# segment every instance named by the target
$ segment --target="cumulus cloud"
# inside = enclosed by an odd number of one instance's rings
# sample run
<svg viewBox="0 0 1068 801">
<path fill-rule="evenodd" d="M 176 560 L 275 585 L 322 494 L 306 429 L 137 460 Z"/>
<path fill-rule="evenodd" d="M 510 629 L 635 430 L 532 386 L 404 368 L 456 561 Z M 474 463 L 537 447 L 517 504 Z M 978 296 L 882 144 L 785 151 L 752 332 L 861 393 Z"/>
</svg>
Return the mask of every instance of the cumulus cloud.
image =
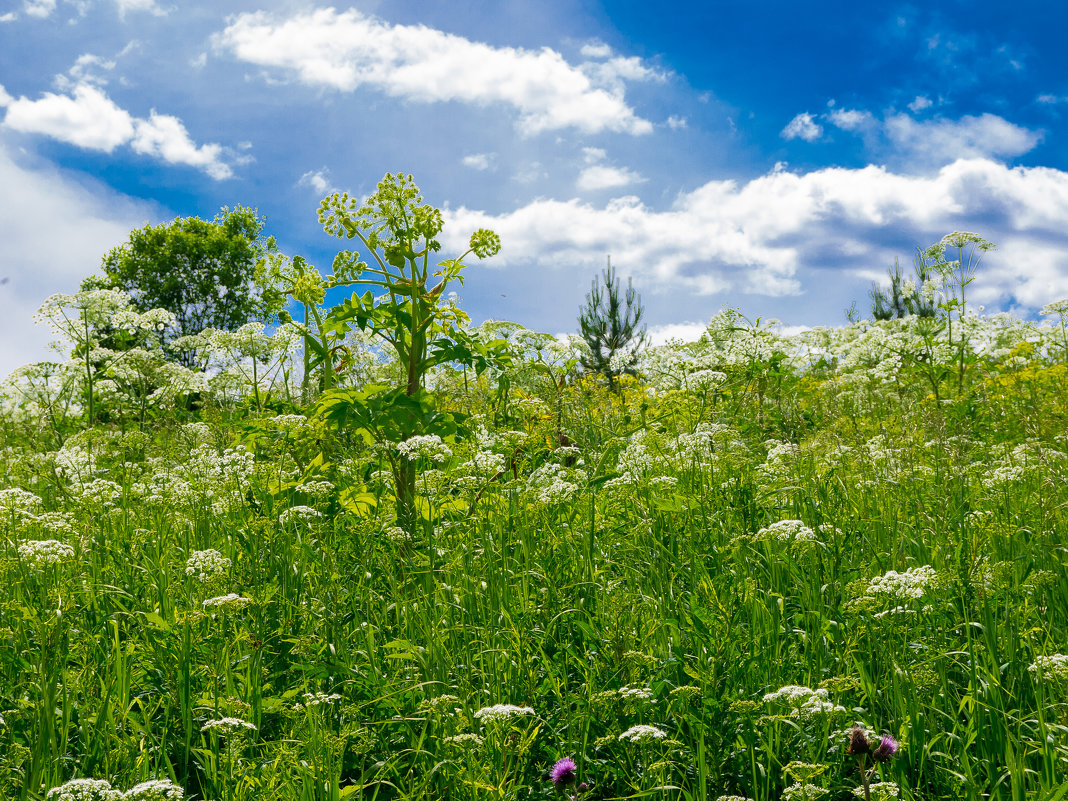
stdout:
<svg viewBox="0 0 1068 801">
<path fill-rule="evenodd" d="M 24 97 L 7 101 L 3 127 L 19 132 L 44 135 L 86 149 L 112 153 L 117 147 L 129 144 L 135 152 L 150 156 L 172 164 L 183 164 L 200 169 L 216 180 L 230 177 L 233 169 L 223 160 L 224 148 L 217 144 L 195 145 L 179 118 L 151 111 L 149 119 L 135 117 L 111 100 L 102 89 L 89 83 L 82 83 L 73 87 L 71 94 L 45 93 L 38 101 Z"/>
<path fill-rule="evenodd" d="M 811 113 L 805 112 L 797 115 L 784 127 L 780 134 L 783 139 L 790 140 L 799 138 L 812 143 L 823 135 L 823 129 L 815 120 Z"/>
<path fill-rule="evenodd" d="M 465 156 L 462 160 L 462 164 L 467 167 L 480 171 L 484 171 L 493 167 L 496 159 L 496 154 L 478 153 Z"/>
<path fill-rule="evenodd" d="M 870 127 L 874 122 L 874 117 L 870 112 L 859 110 L 835 109 L 828 113 L 828 119 L 838 128 L 849 131 L 857 131 Z"/>
<path fill-rule="evenodd" d="M 113 152 L 115 148 L 130 141 L 134 135 L 133 119 L 130 114 L 115 104 L 105 93 L 95 86 L 84 84 L 74 88 L 73 96 L 45 93 L 41 99 L 34 101 L 23 96 L 9 103 L 4 123 L 5 127 L 19 132 L 41 134 L 87 149 Z"/>
<path fill-rule="evenodd" d="M 985 113 L 979 116 L 965 116 L 957 120 L 942 119 L 918 121 L 905 114 L 891 115 L 884 120 L 885 135 L 899 152 L 909 157 L 933 163 L 943 163 L 959 158 L 987 157 L 1012 158 L 1032 150 L 1042 139 L 1042 134 L 1016 125 L 996 115 Z"/>
<path fill-rule="evenodd" d="M 963 158 L 991 158 L 1010 159 L 1029 152 L 1043 139 L 1043 133 L 1016 125 L 999 116 L 987 113 L 977 116 L 967 115 L 955 120 L 941 118 L 918 120 L 906 113 L 889 113 L 880 120 L 866 110 L 832 109 L 824 118 L 839 129 L 863 135 L 867 148 L 872 155 L 906 165 L 914 170 L 941 166 Z M 909 107 L 925 108 L 932 104 L 919 96 Z"/>
<path fill-rule="evenodd" d="M 0 108 L 4 108 L 12 102 L 14 98 L 6 91 L 2 84 L 0 84 Z"/>
<path fill-rule="evenodd" d="M 317 194 L 323 196 L 332 194 L 338 190 L 333 186 L 328 176 L 329 170 L 325 167 L 315 171 L 309 171 L 303 174 L 298 182 L 298 186 L 310 187 Z"/>
<path fill-rule="evenodd" d="M 55 292 L 77 292 L 80 281 L 99 267 L 101 257 L 109 250 L 125 241 L 131 230 L 159 217 L 156 209 L 79 177 L 76 181 L 55 169 L 18 163 L 0 139 L 0 186 L 19 188 L 17 192 L 0 192 L 0 279 L 9 279 L 0 288 L 0 378 L 27 362 L 60 358 L 45 348 L 52 335 L 45 325 L 35 326 L 31 317 L 46 297 Z"/>
<path fill-rule="evenodd" d="M 552 268 L 560 264 L 598 264 L 606 251 L 634 269 L 635 278 L 662 291 L 707 295 L 729 291 L 771 296 L 798 295 L 805 290 L 799 272 L 804 269 L 834 269 L 856 276 L 873 269 L 883 272 L 896 256 L 908 256 L 912 246 L 934 243 L 951 230 L 977 230 L 1000 245 L 975 284 L 975 299 L 992 305 L 1010 296 L 1019 304 L 1034 309 L 1068 294 L 1068 237 L 1062 223 L 1068 216 L 1068 173 L 1048 168 L 1011 168 L 990 159 L 956 160 L 932 175 L 908 175 L 873 166 L 857 169 L 832 168 L 801 174 L 778 170 L 745 183 L 715 180 L 680 196 L 666 211 L 649 208 L 636 197 L 617 198 L 601 206 L 577 200 L 542 199 L 499 216 L 464 208 L 447 211 L 446 233 L 489 227 L 502 236 L 503 248 L 491 265 Z M 462 250 L 463 241 L 448 243 Z"/>
<path fill-rule="evenodd" d="M 932 106 L 933 102 L 926 96 L 917 96 L 913 101 L 908 104 L 908 108 L 915 113 L 917 113 Z"/>
<path fill-rule="evenodd" d="M 56 0 L 25 0 L 23 8 L 25 14 L 29 16 L 40 18 L 46 18 L 52 14 L 56 7 Z"/>
<path fill-rule="evenodd" d="M 419 25 L 394 25 L 351 9 L 340 13 L 330 8 L 278 19 L 262 11 L 237 15 L 214 39 L 215 47 L 249 63 L 276 70 L 306 84 L 350 92 L 365 86 L 416 102 L 456 101 L 481 106 L 504 104 L 519 112 L 518 127 L 525 134 L 571 127 L 591 134 L 605 130 L 636 134 L 651 133 L 652 124 L 635 113 L 625 100 L 625 81 L 661 80 L 664 75 L 644 65 L 639 59 L 618 57 L 572 65 L 560 53 L 546 47 L 539 50 L 493 46 Z"/>
<path fill-rule="evenodd" d="M 124 19 L 127 13 L 132 11 L 137 12 L 149 13 L 156 16 L 164 16 L 169 12 L 160 7 L 155 0 L 116 0 L 120 18 Z"/>
<path fill-rule="evenodd" d="M 592 165 L 582 170 L 576 182 L 576 187 L 584 191 L 617 188 L 644 181 L 645 179 L 638 173 L 629 169 L 604 165 Z"/>
</svg>

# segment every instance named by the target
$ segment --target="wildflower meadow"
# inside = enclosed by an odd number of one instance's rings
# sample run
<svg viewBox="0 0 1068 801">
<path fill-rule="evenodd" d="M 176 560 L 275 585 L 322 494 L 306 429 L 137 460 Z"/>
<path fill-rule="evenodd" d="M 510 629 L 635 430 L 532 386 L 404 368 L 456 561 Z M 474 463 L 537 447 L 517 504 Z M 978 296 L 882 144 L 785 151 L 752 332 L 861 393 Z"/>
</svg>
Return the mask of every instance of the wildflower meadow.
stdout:
<svg viewBox="0 0 1068 801">
<path fill-rule="evenodd" d="M 931 252 L 934 279 L 906 290 L 924 297 L 931 313 L 796 332 L 723 308 L 698 341 L 641 347 L 628 373 L 607 377 L 581 367 L 587 344 L 496 321 L 472 326 L 449 291 L 470 256 L 491 258 L 500 241 L 476 231 L 468 254 L 439 263 L 434 244 L 441 223 L 402 180 L 362 207 L 339 196 L 323 201 L 323 222 L 331 234 L 360 239 L 371 268 L 344 252 L 327 278 L 296 258 L 272 263 L 295 313 L 168 341 L 171 310 L 139 310 L 122 290 L 90 289 L 50 298 L 39 315 L 60 340 L 58 361 L 23 366 L 0 385 L 0 798 L 22 801 L 340 801 L 344 799 L 679 799 L 690 801 L 861 799 L 1057 801 L 1068 796 L 1068 302 L 1053 298 L 1038 321 L 985 313 L 967 302 L 968 261 L 984 240 L 954 233 Z M 327 292 L 350 285 L 363 293 L 330 307 Z"/>
</svg>

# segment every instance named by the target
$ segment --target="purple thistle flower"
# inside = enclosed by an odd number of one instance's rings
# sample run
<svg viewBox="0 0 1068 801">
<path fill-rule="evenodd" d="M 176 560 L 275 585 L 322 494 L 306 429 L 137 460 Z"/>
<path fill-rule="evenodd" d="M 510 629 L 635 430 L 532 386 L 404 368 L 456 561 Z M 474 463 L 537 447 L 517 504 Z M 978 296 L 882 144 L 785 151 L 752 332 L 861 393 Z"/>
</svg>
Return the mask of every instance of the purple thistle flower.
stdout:
<svg viewBox="0 0 1068 801">
<path fill-rule="evenodd" d="M 566 757 L 557 761 L 554 765 L 551 771 L 550 776 L 552 782 L 557 789 L 563 789 L 575 782 L 577 774 L 577 766 L 573 759 Z"/>
<path fill-rule="evenodd" d="M 877 762 L 886 762 L 895 754 L 900 744 L 891 736 L 883 736 L 878 745 L 872 753 L 873 759 Z"/>
</svg>

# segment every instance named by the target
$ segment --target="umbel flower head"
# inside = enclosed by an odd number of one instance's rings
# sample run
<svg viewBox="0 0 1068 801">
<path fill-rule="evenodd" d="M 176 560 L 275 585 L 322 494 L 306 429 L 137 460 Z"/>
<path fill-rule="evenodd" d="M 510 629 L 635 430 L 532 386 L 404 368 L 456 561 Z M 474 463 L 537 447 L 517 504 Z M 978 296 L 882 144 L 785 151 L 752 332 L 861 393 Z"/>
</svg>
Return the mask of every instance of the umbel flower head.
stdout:
<svg viewBox="0 0 1068 801">
<path fill-rule="evenodd" d="M 561 790 L 571 785 L 576 781 L 577 771 L 577 766 L 573 759 L 566 757 L 557 761 L 552 768 L 550 775 L 551 780 L 557 790 Z"/>
</svg>

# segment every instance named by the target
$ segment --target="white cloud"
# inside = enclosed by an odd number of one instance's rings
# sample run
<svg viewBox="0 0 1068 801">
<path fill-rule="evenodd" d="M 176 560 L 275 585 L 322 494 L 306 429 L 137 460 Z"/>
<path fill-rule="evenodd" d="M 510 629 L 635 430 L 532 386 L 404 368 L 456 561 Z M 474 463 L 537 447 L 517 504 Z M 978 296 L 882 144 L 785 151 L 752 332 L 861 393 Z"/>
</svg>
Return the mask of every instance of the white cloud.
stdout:
<svg viewBox="0 0 1068 801">
<path fill-rule="evenodd" d="M 1 83 L 0 86 L 0 108 L 3 108 L 10 104 L 14 99 L 5 89 Z"/>
<path fill-rule="evenodd" d="M 828 115 L 829 120 L 838 128 L 849 131 L 855 131 L 864 129 L 870 126 L 874 123 L 874 118 L 869 111 L 858 110 L 834 109 Z"/>
<path fill-rule="evenodd" d="M 185 127 L 177 117 L 161 114 L 152 109 L 149 120 L 138 119 L 135 123 L 136 134 L 130 143 L 135 152 L 156 157 L 173 164 L 183 164 L 201 169 L 214 179 L 220 180 L 232 177 L 232 168 L 222 161 L 222 146 L 217 144 L 196 145 L 191 139 Z"/>
<path fill-rule="evenodd" d="M 602 161 L 606 158 L 607 154 L 605 149 L 593 147 L 583 147 L 583 155 L 585 163 L 592 164 Z"/>
<path fill-rule="evenodd" d="M 56 7 L 56 0 L 25 0 L 23 10 L 27 15 L 39 18 L 46 18 L 52 14 Z"/>
<path fill-rule="evenodd" d="M 1041 94 L 1036 97 L 1036 102 L 1044 104 L 1056 105 L 1057 104 L 1068 102 L 1068 96 L 1061 96 L 1050 94 Z"/>
<path fill-rule="evenodd" d="M 18 190 L 0 193 L 0 278 L 10 279 L 0 289 L 0 378 L 27 362 L 60 358 L 45 348 L 53 335 L 45 325 L 34 326 L 32 316 L 46 297 L 54 292 L 76 292 L 80 281 L 98 268 L 102 255 L 127 239 L 130 231 L 159 216 L 153 208 L 80 177 L 76 182 L 52 168 L 32 168 L 16 162 L 0 139 L 0 185 Z"/>
<path fill-rule="evenodd" d="M 128 142 L 135 133 L 131 115 L 119 107 L 97 87 L 85 84 L 75 87 L 73 97 L 47 92 L 40 100 L 32 101 L 23 96 L 8 103 L 4 126 L 20 132 L 42 134 L 87 149 L 111 153 L 117 147 Z"/>
<path fill-rule="evenodd" d="M 787 140 L 798 138 L 811 142 L 817 140 L 823 134 L 823 129 L 814 119 L 811 113 L 805 112 L 795 116 L 780 133 L 781 137 Z"/>
<path fill-rule="evenodd" d="M 576 186 L 579 190 L 588 191 L 612 188 L 617 188 L 645 181 L 641 175 L 629 169 L 602 165 L 592 165 L 582 170 L 576 182 Z"/>
<path fill-rule="evenodd" d="M 16 100 L 9 99 L 3 127 L 20 132 L 44 135 L 83 148 L 111 153 L 119 146 L 129 144 L 136 152 L 158 158 L 168 163 L 189 165 L 202 170 L 216 180 L 231 177 L 232 168 L 223 161 L 224 149 L 218 144 L 195 145 L 179 118 L 151 111 L 149 119 L 136 118 L 117 105 L 99 88 L 85 82 L 73 87 L 73 95 L 45 93 L 41 99 L 34 101 L 23 96 Z"/>
<path fill-rule="evenodd" d="M 695 342 L 707 331 L 707 323 L 695 322 L 681 322 L 648 327 L 647 338 L 651 345 L 663 345 L 672 340 L 679 340 L 683 342 Z"/>
<path fill-rule="evenodd" d="M 149 13 L 156 16 L 163 16 L 167 15 L 168 11 L 159 7 L 155 0 L 116 0 L 120 18 L 124 19 L 126 14 L 132 11 Z"/>
<path fill-rule="evenodd" d="M 613 53 L 612 47 L 600 41 L 593 41 L 583 46 L 580 51 L 581 55 L 587 58 L 609 58 Z"/>
<path fill-rule="evenodd" d="M 11 22 L 17 19 L 17 13 L 13 12 L 7 12 L 7 13 L 0 15 L 0 23 L 4 23 Z"/>
<path fill-rule="evenodd" d="M 926 96 L 917 96 L 913 101 L 908 104 L 908 108 L 915 113 L 917 113 L 932 106 L 933 102 Z"/>
<path fill-rule="evenodd" d="M 675 115 L 670 115 L 666 121 L 667 126 L 673 130 L 686 128 L 688 123 L 686 118 Z"/>
<path fill-rule="evenodd" d="M 478 153 L 465 156 L 462 160 L 462 164 L 467 167 L 480 171 L 484 171 L 490 169 L 494 166 L 496 158 L 496 154 Z"/>
<path fill-rule="evenodd" d="M 941 119 L 920 122 L 905 114 L 891 115 L 884 120 L 884 128 L 886 136 L 899 153 L 920 161 L 943 164 L 958 158 L 990 157 L 1009 158 L 1021 155 L 1033 149 L 1042 139 L 1042 134 L 1013 124 L 996 115 L 985 113 L 979 116 L 965 116 L 956 121 Z"/>
<path fill-rule="evenodd" d="M 298 186 L 304 186 L 309 187 L 317 194 L 321 196 L 326 196 L 338 191 L 332 184 L 328 177 L 329 170 L 325 167 L 315 171 L 309 171 L 303 174 L 298 182 Z"/>
<path fill-rule="evenodd" d="M 679 197 L 669 210 L 653 210 L 634 197 L 618 198 L 601 207 L 577 200 L 539 200 L 508 213 L 493 215 L 464 208 L 447 211 L 446 233 L 454 237 L 479 227 L 493 228 L 502 238 L 503 249 L 490 266 L 552 269 L 561 264 L 598 264 L 606 251 L 634 268 L 635 279 L 662 291 L 705 295 L 730 291 L 772 296 L 797 295 L 803 291 L 800 272 L 803 268 L 833 270 L 856 277 L 876 266 L 880 272 L 897 257 L 908 258 L 913 245 L 929 245 L 951 230 L 977 230 L 1000 245 L 998 252 L 989 254 L 974 286 L 976 301 L 993 305 L 1011 294 L 1018 304 L 1032 309 L 1068 295 L 1068 236 L 1062 223 L 1068 216 L 1068 173 L 1048 168 L 1011 168 L 990 159 L 959 160 L 930 175 L 905 175 L 874 166 L 857 169 L 830 168 L 803 174 L 777 171 L 744 183 L 715 180 Z M 464 243 L 459 239 L 447 245 L 463 250 Z"/>
<path fill-rule="evenodd" d="M 79 85 L 88 84 L 100 86 L 107 84 L 107 80 L 99 71 L 111 72 L 117 63 L 88 53 L 77 58 L 74 64 L 66 75 L 57 75 L 54 82 L 57 88 L 63 91 L 68 91 Z"/>
<path fill-rule="evenodd" d="M 214 38 L 215 46 L 246 62 L 288 73 L 305 84 L 350 92 L 366 85 L 396 97 L 421 102 L 457 101 L 481 106 L 508 104 L 519 112 L 518 128 L 525 134 L 572 127 L 591 134 L 606 130 L 636 134 L 651 133 L 652 123 L 637 116 L 624 99 L 623 81 L 662 79 L 662 75 L 634 58 L 615 58 L 605 62 L 568 63 L 560 53 L 547 47 L 537 50 L 492 46 L 419 25 L 393 25 L 351 9 L 342 13 L 330 8 L 278 20 L 263 12 L 241 14 L 231 19 L 228 27 Z"/>
</svg>

